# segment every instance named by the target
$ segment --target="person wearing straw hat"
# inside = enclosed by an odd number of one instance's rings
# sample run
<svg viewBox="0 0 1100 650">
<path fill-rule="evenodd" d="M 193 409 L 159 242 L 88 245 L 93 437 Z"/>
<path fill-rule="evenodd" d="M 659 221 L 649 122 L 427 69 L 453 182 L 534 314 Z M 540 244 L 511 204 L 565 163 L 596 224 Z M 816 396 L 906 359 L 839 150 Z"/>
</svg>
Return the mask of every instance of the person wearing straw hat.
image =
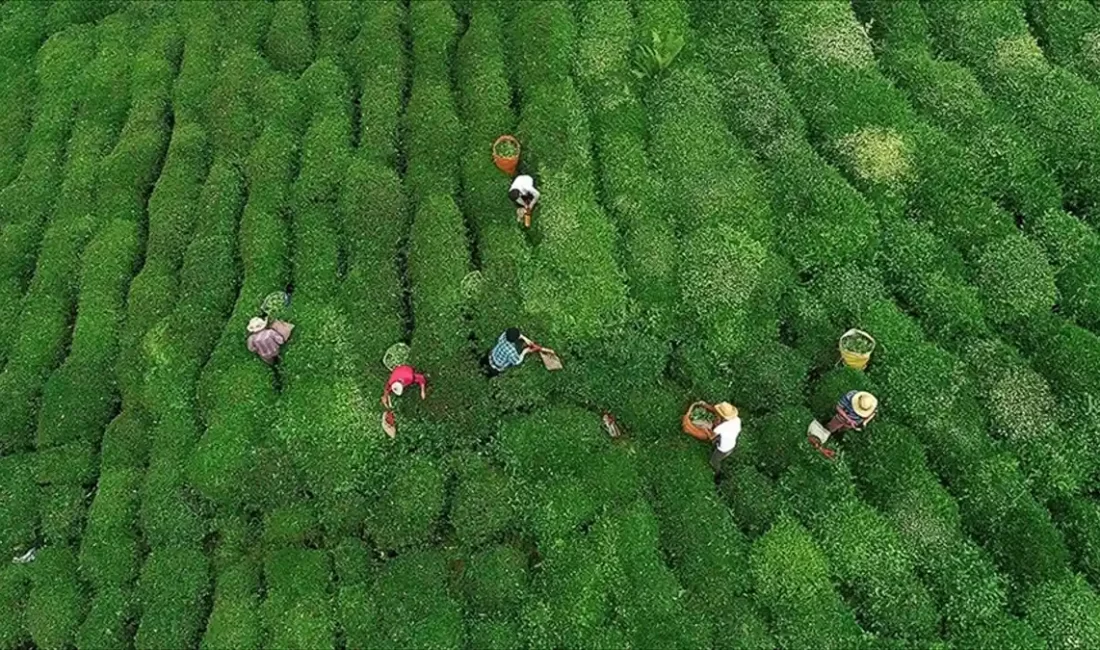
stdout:
<svg viewBox="0 0 1100 650">
<path fill-rule="evenodd" d="M 528 175 L 520 175 L 515 177 L 511 185 L 509 192 L 509 198 L 517 204 L 516 213 L 518 222 L 523 223 L 525 215 L 532 211 L 540 197 L 540 193 L 535 187 L 533 178 Z"/>
<path fill-rule="evenodd" d="M 862 430 L 875 416 L 877 412 L 878 402 L 876 397 L 867 391 L 849 391 L 838 402 L 836 406 L 836 413 L 826 427 L 831 437 L 838 441 L 842 440 L 844 432 L 850 430 Z"/>
<path fill-rule="evenodd" d="M 737 408 L 726 401 L 715 405 L 714 410 L 721 421 L 714 425 L 711 438 L 714 443 L 714 449 L 710 457 L 709 463 L 715 474 L 716 481 L 721 474 L 723 460 L 731 454 L 736 444 L 742 427 Z"/>
<path fill-rule="evenodd" d="M 246 343 L 248 349 L 258 355 L 268 364 L 273 364 L 278 357 L 281 346 L 289 340 L 294 326 L 287 322 L 279 320 L 272 321 L 269 326 L 268 320 L 263 317 L 253 317 L 248 323 L 246 328 L 249 334 Z"/>
<path fill-rule="evenodd" d="M 406 387 L 415 384 L 420 386 L 420 395 L 422 400 L 426 398 L 426 378 L 423 374 L 417 373 L 413 367 L 408 365 L 398 365 L 392 372 L 385 386 L 381 402 L 388 409 L 393 409 L 391 394 L 400 397 Z"/>
</svg>

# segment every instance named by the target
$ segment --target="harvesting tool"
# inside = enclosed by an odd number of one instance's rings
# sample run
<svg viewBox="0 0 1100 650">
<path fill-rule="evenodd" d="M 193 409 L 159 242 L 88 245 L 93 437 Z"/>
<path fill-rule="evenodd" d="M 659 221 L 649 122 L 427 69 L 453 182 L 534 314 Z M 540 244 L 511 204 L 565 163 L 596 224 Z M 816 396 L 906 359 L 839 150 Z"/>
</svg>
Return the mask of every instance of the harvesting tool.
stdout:
<svg viewBox="0 0 1100 650">
<path fill-rule="evenodd" d="M 563 369 L 563 364 L 560 358 L 555 351 L 532 342 L 529 347 L 533 351 L 539 354 L 545 368 L 550 371 L 557 371 Z"/>
</svg>

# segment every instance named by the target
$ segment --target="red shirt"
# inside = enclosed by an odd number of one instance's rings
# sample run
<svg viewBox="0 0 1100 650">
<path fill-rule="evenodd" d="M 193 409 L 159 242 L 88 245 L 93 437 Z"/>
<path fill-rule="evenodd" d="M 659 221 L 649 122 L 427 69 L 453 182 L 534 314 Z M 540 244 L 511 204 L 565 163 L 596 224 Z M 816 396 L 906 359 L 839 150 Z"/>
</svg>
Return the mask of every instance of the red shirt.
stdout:
<svg viewBox="0 0 1100 650">
<path fill-rule="evenodd" d="M 423 374 L 416 373 L 412 366 L 406 365 L 402 365 L 395 368 L 391 374 L 385 386 L 384 394 L 390 394 L 394 383 L 400 383 L 406 387 L 416 383 L 422 388 L 426 388 L 426 379 Z"/>
</svg>

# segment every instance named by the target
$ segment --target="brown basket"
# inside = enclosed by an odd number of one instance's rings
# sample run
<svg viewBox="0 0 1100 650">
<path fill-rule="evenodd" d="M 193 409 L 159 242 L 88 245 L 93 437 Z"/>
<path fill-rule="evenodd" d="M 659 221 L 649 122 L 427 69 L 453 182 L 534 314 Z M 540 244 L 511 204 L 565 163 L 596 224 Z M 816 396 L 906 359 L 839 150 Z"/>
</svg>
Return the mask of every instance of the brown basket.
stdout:
<svg viewBox="0 0 1100 650">
<path fill-rule="evenodd" d="M 695 402 L 689 406 L 687 410 L 682 417 L 682 428 L 683 432 L 699 440 L 708 442 L 713 440 L 714 435 L 712 429 L 714 423 L 707 423 L 697 422 L 692 419 L 692 413 L 695 407 L 703 404 L 700 402 Z M 707 428 L 707 424 L 710 424 L 710 428 Z"/>
<path fill-rule="evenodd" d="M 520 151 L 520 145 L 517 139 L 510 135 L 502 135 L 493 143 L 492 150 L 494 164 L 503 172 L 510 177 L 514 177 L 516 173 L 518 166 Z M 515 147 L 516 153 L 511 156 L 504 156 L 498 153 L 498 146 L 504 142 L 510 142 Z"/>
</svg>

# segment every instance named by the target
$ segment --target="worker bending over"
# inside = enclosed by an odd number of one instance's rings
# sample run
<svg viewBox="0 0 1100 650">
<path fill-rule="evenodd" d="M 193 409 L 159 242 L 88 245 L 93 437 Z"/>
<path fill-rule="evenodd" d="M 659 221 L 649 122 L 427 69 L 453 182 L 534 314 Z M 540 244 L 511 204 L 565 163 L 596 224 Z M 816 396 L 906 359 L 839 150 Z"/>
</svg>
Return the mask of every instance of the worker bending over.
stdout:
<svg viewBox="0 0 1100 650">
<path fill-rule="evenodd" d="M 869 392 L 861 391 L 850 391 L 839 400 L 836 406 L 836 413 L 826 426 L 832 437 L 838 441 L 842 440 L 844 432 L 850 430 L 862 430 L 876 415 L 878 403 L 876 398 Z"/>
<path fill-rule="evenodd" d="M 519 328 L 511 327 L 499 336 L 494 346 L 482 359 L 482 365 L 488 377 L 494 377 L 511 368 L 522 364 L 527 355 L 539 349 L 532 341 L 520 333 Z"/>
<path fill-rule="evenodd" d="M 388 409 L 393 409 L 391 394 L 400 397 L 406 387 L 412 384 L 418 384 L 420 388 L 420 395 L 422 400 L 426 398 L 426 377 L 422 374 L 416 372 L 412 366 L 406 365 L 398 365 L 392 372 L 384 388 L 384 393 L 381 400 L 382 404 Z"/>
<path fill-rule="evenodd" d="M 538 201 L 541 193 L 535 188 L 533 178 L 528 175 L 519 175 L 514 179 L 509 191 L 509 197 L 517 206 L 516 211 L 517 221 L 523 223 Z"/>
<path fill-rule="evenodd" d="M 246 343 L 248 349 L 258 355 L 268 364 L 273 364 L 279 355 L 280 347 L 289 340 L 294 326 L 284 321 L 275 320 L 268 324 L 268 319 L 261 317 L 253 317 L 247 325 L 248 337 Z"/>
</svg>

